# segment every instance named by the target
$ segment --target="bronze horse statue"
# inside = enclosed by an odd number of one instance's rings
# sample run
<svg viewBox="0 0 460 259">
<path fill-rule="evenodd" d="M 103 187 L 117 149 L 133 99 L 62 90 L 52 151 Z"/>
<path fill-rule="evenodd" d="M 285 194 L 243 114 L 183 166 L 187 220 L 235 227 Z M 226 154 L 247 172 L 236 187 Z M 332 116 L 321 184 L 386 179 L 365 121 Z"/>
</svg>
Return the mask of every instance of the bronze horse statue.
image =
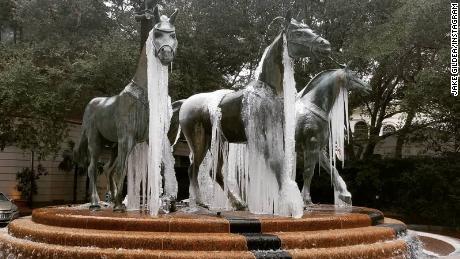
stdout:
<svg viewBox="0 0 460 259">
<path fill-rule="evenodd" d="M 296 152 L 303 155 L 304 164 L 302 197 L 306 207 L 312 203 L 310 193 L 310 186 L 314 171 L 315 165 L 319 161 L 321 167 L 325 168 L 327 172 L 331 175 L 333 185 L 335 190 L 338 194 L 338 198 L 342 203 L 351 204 L 351 195 L 348 191 L 345 182 L 338 173 L 335 164 L 331 163 L 331 155 L 335 156 L 335 147 L 329 143 L 329 158 L 324 149 L 328 144 L 328 140 L 331 134 L 330 127 L 332 119 L 337 119 L 330 116 L 334 105 L 338 97 L 342 93 L 339 91 L 355 90 L 366 93 L 370 93 L 371 89 L 369 85 L 358 78 L 354 72 L 346 67 L 342 69 L 333 69 L 324 71 L 320 73 L 311 80 L 304 89 L 299 92 L 296 104 Z M 347 118 L 342 118 L 345 123 L 348 123 Z M 339 102 L 335 105 L 347 105 Z M 343 113 L 337 116 L 346 116 Z"/>
<path fill-rule="evenodd" d="M 148 141 L 149 123 L 149 106 L 147 92 L 147 61 L 145 43 L 138 62 L 136 73 L 131 81 L 120 94 L 110 97 L 98 97 L 91 100 L 86 107 L 83 117 L 82 130 L 80 141 L 76 146 L 75 155 L 76 161 L 82 166 L 88 166 L 88 175 L 90 180 L 91 200 L 90 210 L 100 210 L 99 199 L 96 187 L 97 177 L 96 165 L 104 145 L 110 145 L 112 149 L 112 155 L 104 170 L 108 177 L 110 190 L 114 203 L 113 211 L 125 211 L 125 207 L 122 203 L 123 199 L 122 194 L 123 186 L 127 168 L 127 159 L 134 146 L 138 143 Z M 174 24 L 177 14 L 177 10 L 169 17 L 159 15 L 158 5 L 153 11 L 154 26 L 152 30 L 152 43 L 155 49 L 154 54 L 160 61 L 162 65 L 167 66 L 172 62 L 175 56 L 178 43 L 176 37 Z M 170 136 L 170 141 L 174 141 L 175 133 Z"/>
<path fill-rule="evenodd" d="M 242 143 L 247 142 L 243 109 L 245 97 L 249 92 L 248 88 L 266 88 L 282 97 L 283 90 L 283 78 L 284 68 L 283 63 L 284 37 L 287 42 L 287 52 L 291 58 L 297 58 L 318 56 L 322 57 L 329 56 L 331 50 L 329 42 L 315 33 L 305 24 L 292 19 L 289 11 L 285 19 L 284 28 L 275 39 L 267 48 L 261 63 L 261 70 L 259 76 L 242 90 L 235 92 L 231 91 L 222 96 L 218 105 L 221 112 L 221 129 L 223 137 L 230 143 Z M 196 203 L 203 206 L 200 195 L 198 181 L 199 168 L 207 152 L 211 148 L 212 130 L 211 113 L 207 105 L 214 100 L 217 92 L 222 93 L 222 91 L 215 92 L 198 94 L 190 97 L 184 101 L 179 113 L 180 126 L 191 150 L 191 164 L 188 171 L 190 182 L 190 195 L 196 199 Z M 226 193 L 234 208 L 244 210 L 247 206 L 237 194 L 229 190 Z M 222 172 L 222 154 L 219 154 L 218 169 L 215 178 L 224 191 L 224 178 Z M 282 164 L 272 163 L 273 172 L 281 174 Z M 266 142 L 263 152 L 268 155 L 270 148 L 270 143 Z M 280 191 L 282 186 L 280 175 L 276 175 Z M 270 113 L 264 113 L 259 116 L 271 117 Z M 282 112 L 282 109 L 273 112 Z"/>
</svg>

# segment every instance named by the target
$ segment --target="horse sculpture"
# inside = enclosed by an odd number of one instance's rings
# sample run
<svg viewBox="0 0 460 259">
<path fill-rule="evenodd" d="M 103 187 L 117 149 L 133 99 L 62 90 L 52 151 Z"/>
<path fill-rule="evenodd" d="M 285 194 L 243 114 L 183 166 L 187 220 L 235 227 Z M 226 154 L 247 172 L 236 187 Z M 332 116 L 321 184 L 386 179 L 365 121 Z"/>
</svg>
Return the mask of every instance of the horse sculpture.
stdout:
<svg viewBox="0 0 460 259">
<path fill-rule="evenodd" d="M 96 187 L 97 177 L 96 164 L 104 146 L 108 144 L 112 147 L 112 155 L 104 170 L 108 177 L 111 194 L 114 202 L 113 211 L 123 211 L 127 208 L 122 204 L 123 196 L 122 192 L 126 171 L 127 158 L 134 146 L 139 142 L 148 141 L 149 129 L 149 104 L 147 96 L 147 60 L 146 47 L 144 44 L 135 74 L 131 81 L 120 94 L 110 97 L 100 97 L 92 99 L 86 107 L 83 118 L 81 138 L 75 153 L 76 161 L 83 166 L 88 166 L 88 175 L 90 180 L 91 200 L 90 210 L 100 210 L 99 199 Z M 165 66 L 171 63 L 175 57 L 177 46 L 174 23 L 177 14 L 177 10 L 169 17 L 159 15 L 158 5 L 154 10 L 153 14 L 155 26 L 150 32 L 154 37 L 147 39 L 152 41 L 155 57 Z M 171 134 L 172 141 L 176 134 Z"/>
<path fill-rule="evenodd" d="M 304 163 L 302 198 L 306 206 L 311 204 L 310 187 L 311 182 L 314 172 L 315 164 L 319 161 L 321 166 L 331 175 L 333 185 L 338 197 L 336 197 L 336 204 L 351 204 L 351 195 L 348 191 L 345 183 L 338 173 L 335 164 L 335 151 L 338 151 L 343 159 L 343 146 L 339 144 L 343 141 L 345 126 L 349 124 L 346 109 L 347 102 L 339 99 L 345 97 L 346 99 L 347 90 L 357 90 L 366 93 L 370 92 L 371 89 L 368 84 L 359 79 L 352 71 L 346 67 L 342 69 L 337 69 L 327 70 L 320 73 L 308 83 L 306 87 L 298 94 L 298 99 L 296 105 L 296 152 L 303 155 Z M 327 144 L 329 138 L 329 158 L 324 149 Z M 339 150 L 337 150 L 337 146 L 342 146 Z"/>
<path fill-rule="evenodd" d="M 209 103 L 217 102 L 221 115 L 220 126 L 222 134 L 226 141 L 230 143 L 242 143 L 247 142 L 246 127 L 248 121 L 244 119 L 243 108 L 246 100 L 252 89 L 266 89 L 276 94 L 273 98 L 281 97 L 284 89 L 283 80 L 284 73 L 288 73 L 283 65 L 284 38 L 287 43 L 287 53 L 292 58 L 311 57 L 316 56 L 321 57 L 328 56 L 331 50 L 329 42 L 313 32 L 306 24 L 298 22 L 292 18 L 289 11 L 285 19 L 284 29 L 267 48 L 259 66 L 261 68 L 259 76 L 244 89 L 236 92 L 229 90 L 221 90 L 214 92 L 194 95 L 184 101 L 179 113 L 180 126 L 186 138 L 191 151 L 191 164 L 189 168 L 190 188 L 190 195 L 195 199 L 197 204 L 202 205 L 197 178 L 200 166 L 207 152 L 211 149 L 212 143 L 213 119 Z M 266 157 L 272 159 L 271 168 L 276 175 L 279 190 L 283 189 L 283 180 L 281 179 L 282 161 L 271 153 L 270 139 L 265 139 L 265 146 L 261 148 Z M 245 209 L 246 205 L 238 194 L 227 189 L 227 195 L 233 206 L 237 209 Z M 218 169 L 215 176 L 216 182 L 225 190 L 222 172 L 222 154 L 218 153 Z M 261 119 L 269 118 L 274 114 L 283 112 L 282 106 L 280 107 L 268 107 L 271 111 L 264 112 L 265 109 L 258 109 L 262 112 L 258 115 Z M 276 154 L 282 157 L 283 154 Z"/>
</svg>

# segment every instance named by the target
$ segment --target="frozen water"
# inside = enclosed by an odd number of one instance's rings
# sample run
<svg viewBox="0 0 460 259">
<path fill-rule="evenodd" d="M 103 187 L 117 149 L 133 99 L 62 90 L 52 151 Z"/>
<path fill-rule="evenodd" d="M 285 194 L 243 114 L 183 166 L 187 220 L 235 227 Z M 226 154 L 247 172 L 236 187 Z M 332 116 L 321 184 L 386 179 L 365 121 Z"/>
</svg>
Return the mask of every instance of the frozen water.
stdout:
<svg viewBox="0 0 460 259">
<path fill-rule="evenodd" d="M 137 210 L 141 209 L 141 204 L 145 204 L 146 190 L 145 186 L 148 166 L 147 160 L 148 150 L 148 145 L 145 141 L 137 144 L 132 151 L 128 158 L 128 163 L 127 182 L 128 186 L 127 191 L 127 203 L 126 205 L 128 210 Z M 143 200 L 141 202 L 141 196 Z"/>
<path fill-rule="evenodd" d="M 172 198 L 177 196 L 177 181 L 175 177 L 174 166 L 174 159 L 171 146 L 167 135 L 172 114 L 171 100 L 168 94 L 168 66 L 163 66 L 154 53 L 153 39 L 153 30 L 152 30 L 146 43 L 147 67 L 147 76 L 149 111 L 149 144 L 138 144 L 134 149 L 130 155 L 128 163 L 128 209 L 138 209 L 146 204 L 151 215 L 157 215 L 159 209 L 161 205 L 160 194 L 164 193 L 167 199 Z M 162 189 L 162 178 L 161 173 L 162 169 L 164 174 L 164 192 Z M 140 189 L 142 192 L 142 203 L 139 198 Z"/>
<path fill-rule="evenodd" d="M 339 91 L 338 95 L 329 114 L 329 161 L 331 170 L 331 182 L 335 182 L 334 176 L 336 178 L 334 171 L 337 163 L 336 158 L 337 156 L 342 162 L 342 166 L 343 166 L 345 155 L 345 140 L 346 136 L 349 136 L 348 109 L 348 93 L 346 87 L 341 87 Z M 343 202 L 339 197 L 340 194 L 338 189 L 334 187 L 334 196 L 335 204 L 341 206 L 345 206 L 352 205 Z M 343 181 L 343 185 L 346 186 L 344 182 Z"/>
<path fill-rule="evenodd" d="M 301 217 L 303 214 L 303 203 L 299 189 L 295 181 L 296 173 L 296 163 L 295 140 L 296 114 L 295 109 L 296 97 L 297 93 L 295 85 L 293 61 L 289 56 L 287 46 L 286 36 L 283 34 L 283 63 L 284 67 L 283 82 L 283 92 L 284 98 L 283 102 L 284 114 L 284 159 L 283 176 L 280 197 L 281 202 L 279 213 L 283 215 L 290 214 L 295 217 Z"/>
<path fill-rule="evenodd" d="M 226 193 L 227 184 L 226 183 L 224 191 L 216 182 L 216 175 L 218 168 L 218 162 L 219 152 L 225 161 L 227 147 L 228 144 L 225 140 L 222 133 L 220 124 L 221 116 L 221 111 L 218 106 L 224 96 L 229 93 L 234 92 L 231 90 L 218 90 L 208 94 L 208 99 L 207 108 L 210 116 L 212 127 L 212 135 L 210 151 L 207 153 L 205 158 L 201 164 L 199 170 L 199 184 L 203 202 L 209 205 L 213 208 L 229 208 L 229 205 Z M 222 173 L 224 178 L 224 182 L 226 182 L 226 170 L 222 168 Z"/>
<path fill-rule="evenodd" d="M 233 173 L 230 178 L 239 183 L 241 196 L 246 201 L 250 211 L 254 213 L 271 214 L 299 217 L 303 216 L 303 204 L 300 192 L 294 180 L 295 176 L 295 104 L 296 97 L 295 82 L 293 75 L 293 63 L 287 52 L 286 40 L 283 36 L 283 63 L 284 67 L 283 90 L 283 96 L 278 96 L 268 87 L 255 84 L 247 87 L 243 101 L 243 118 L 245 126 L 247 141 L 246 147 L 239 145 L 230 145 L 228 153 L 228 171 Z M 262 71 L 263 61 L 256 70 L 256 77 Z M 264 53 L 264 58 L 267 53 L 267 48 Z"/>
<path fill-rule="evenodd" d="M 152 29 L 146 42 L 148 90 L 149 110 L 149 144 L 148 159 L 147 204 L 151 215 L 157 215 L 160 206 L 161 182 L 161 171 L 163 166 L 165 181 L 165 195 L 176 197 L 177 191 L 177 183 L 175 179 L 174 166 L 174 160 L 170 143 L 167 135 L 172 114 L 171 100 L 168 94 L 168 67 L 162 65 L 158 58 L 154 56 L 153 35 Z"/>
</svg>

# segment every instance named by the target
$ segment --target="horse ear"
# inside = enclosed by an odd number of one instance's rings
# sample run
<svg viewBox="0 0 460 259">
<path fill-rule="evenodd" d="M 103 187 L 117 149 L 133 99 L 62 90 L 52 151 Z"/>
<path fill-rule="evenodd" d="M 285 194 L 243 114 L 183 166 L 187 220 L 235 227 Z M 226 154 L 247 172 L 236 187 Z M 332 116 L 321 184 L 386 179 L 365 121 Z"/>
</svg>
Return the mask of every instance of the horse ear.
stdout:
<svg viewBox="0 0 460 259">
<path fill-rule="evenodd" d="M 285 28 L 287 29 L 289 26 L 291 22 L 292 16 L 292 10 L 290 9 L 287 13 L 285 17 Z"/>
<path fill-rule="evenodd" d="M 178 9 L 175 9 L 174 13 L 170 16 L 169 20 L 170 24 L 174 25 L 175 20 L 178 12 Z"/>
<path fill-rule="evenodd" d="M 158 5 L 156 5 L 153 12 L 154 14 L 154 23 L 156 24 L 160 22 L 161 21 L 160 16 Z"/>
</svg>

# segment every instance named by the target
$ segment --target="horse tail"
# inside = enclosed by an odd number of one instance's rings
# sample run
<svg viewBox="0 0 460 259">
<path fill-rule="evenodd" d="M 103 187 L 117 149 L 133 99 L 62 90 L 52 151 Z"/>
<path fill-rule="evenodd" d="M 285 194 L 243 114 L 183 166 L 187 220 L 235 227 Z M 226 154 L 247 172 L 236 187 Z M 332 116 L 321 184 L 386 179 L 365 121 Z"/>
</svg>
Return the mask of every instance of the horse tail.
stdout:
<svg viewBox="0 0 460 259">
<path fill-rule="evenodd" d="M 179 121 L 179 115 L 180 109 L 185 99 L 181 99 L 183 100 L 179 100 L 172 103 L 172 107 L 173 113 L 171 119 L 170 128 L 168 134 L 170 142 L 173 146 L 175 145 L 180 137 L 181 133 L 181 129 Z"/>
<path fill-rule="evenodd" d="M 88 161 L 88 140 L 86 132 L 86 129 L 83 129 L 81 133 L 80 139 L 74 150 L 74 160 L 79 166 L 84 167 L 87 165 Z"/>
</svg>

